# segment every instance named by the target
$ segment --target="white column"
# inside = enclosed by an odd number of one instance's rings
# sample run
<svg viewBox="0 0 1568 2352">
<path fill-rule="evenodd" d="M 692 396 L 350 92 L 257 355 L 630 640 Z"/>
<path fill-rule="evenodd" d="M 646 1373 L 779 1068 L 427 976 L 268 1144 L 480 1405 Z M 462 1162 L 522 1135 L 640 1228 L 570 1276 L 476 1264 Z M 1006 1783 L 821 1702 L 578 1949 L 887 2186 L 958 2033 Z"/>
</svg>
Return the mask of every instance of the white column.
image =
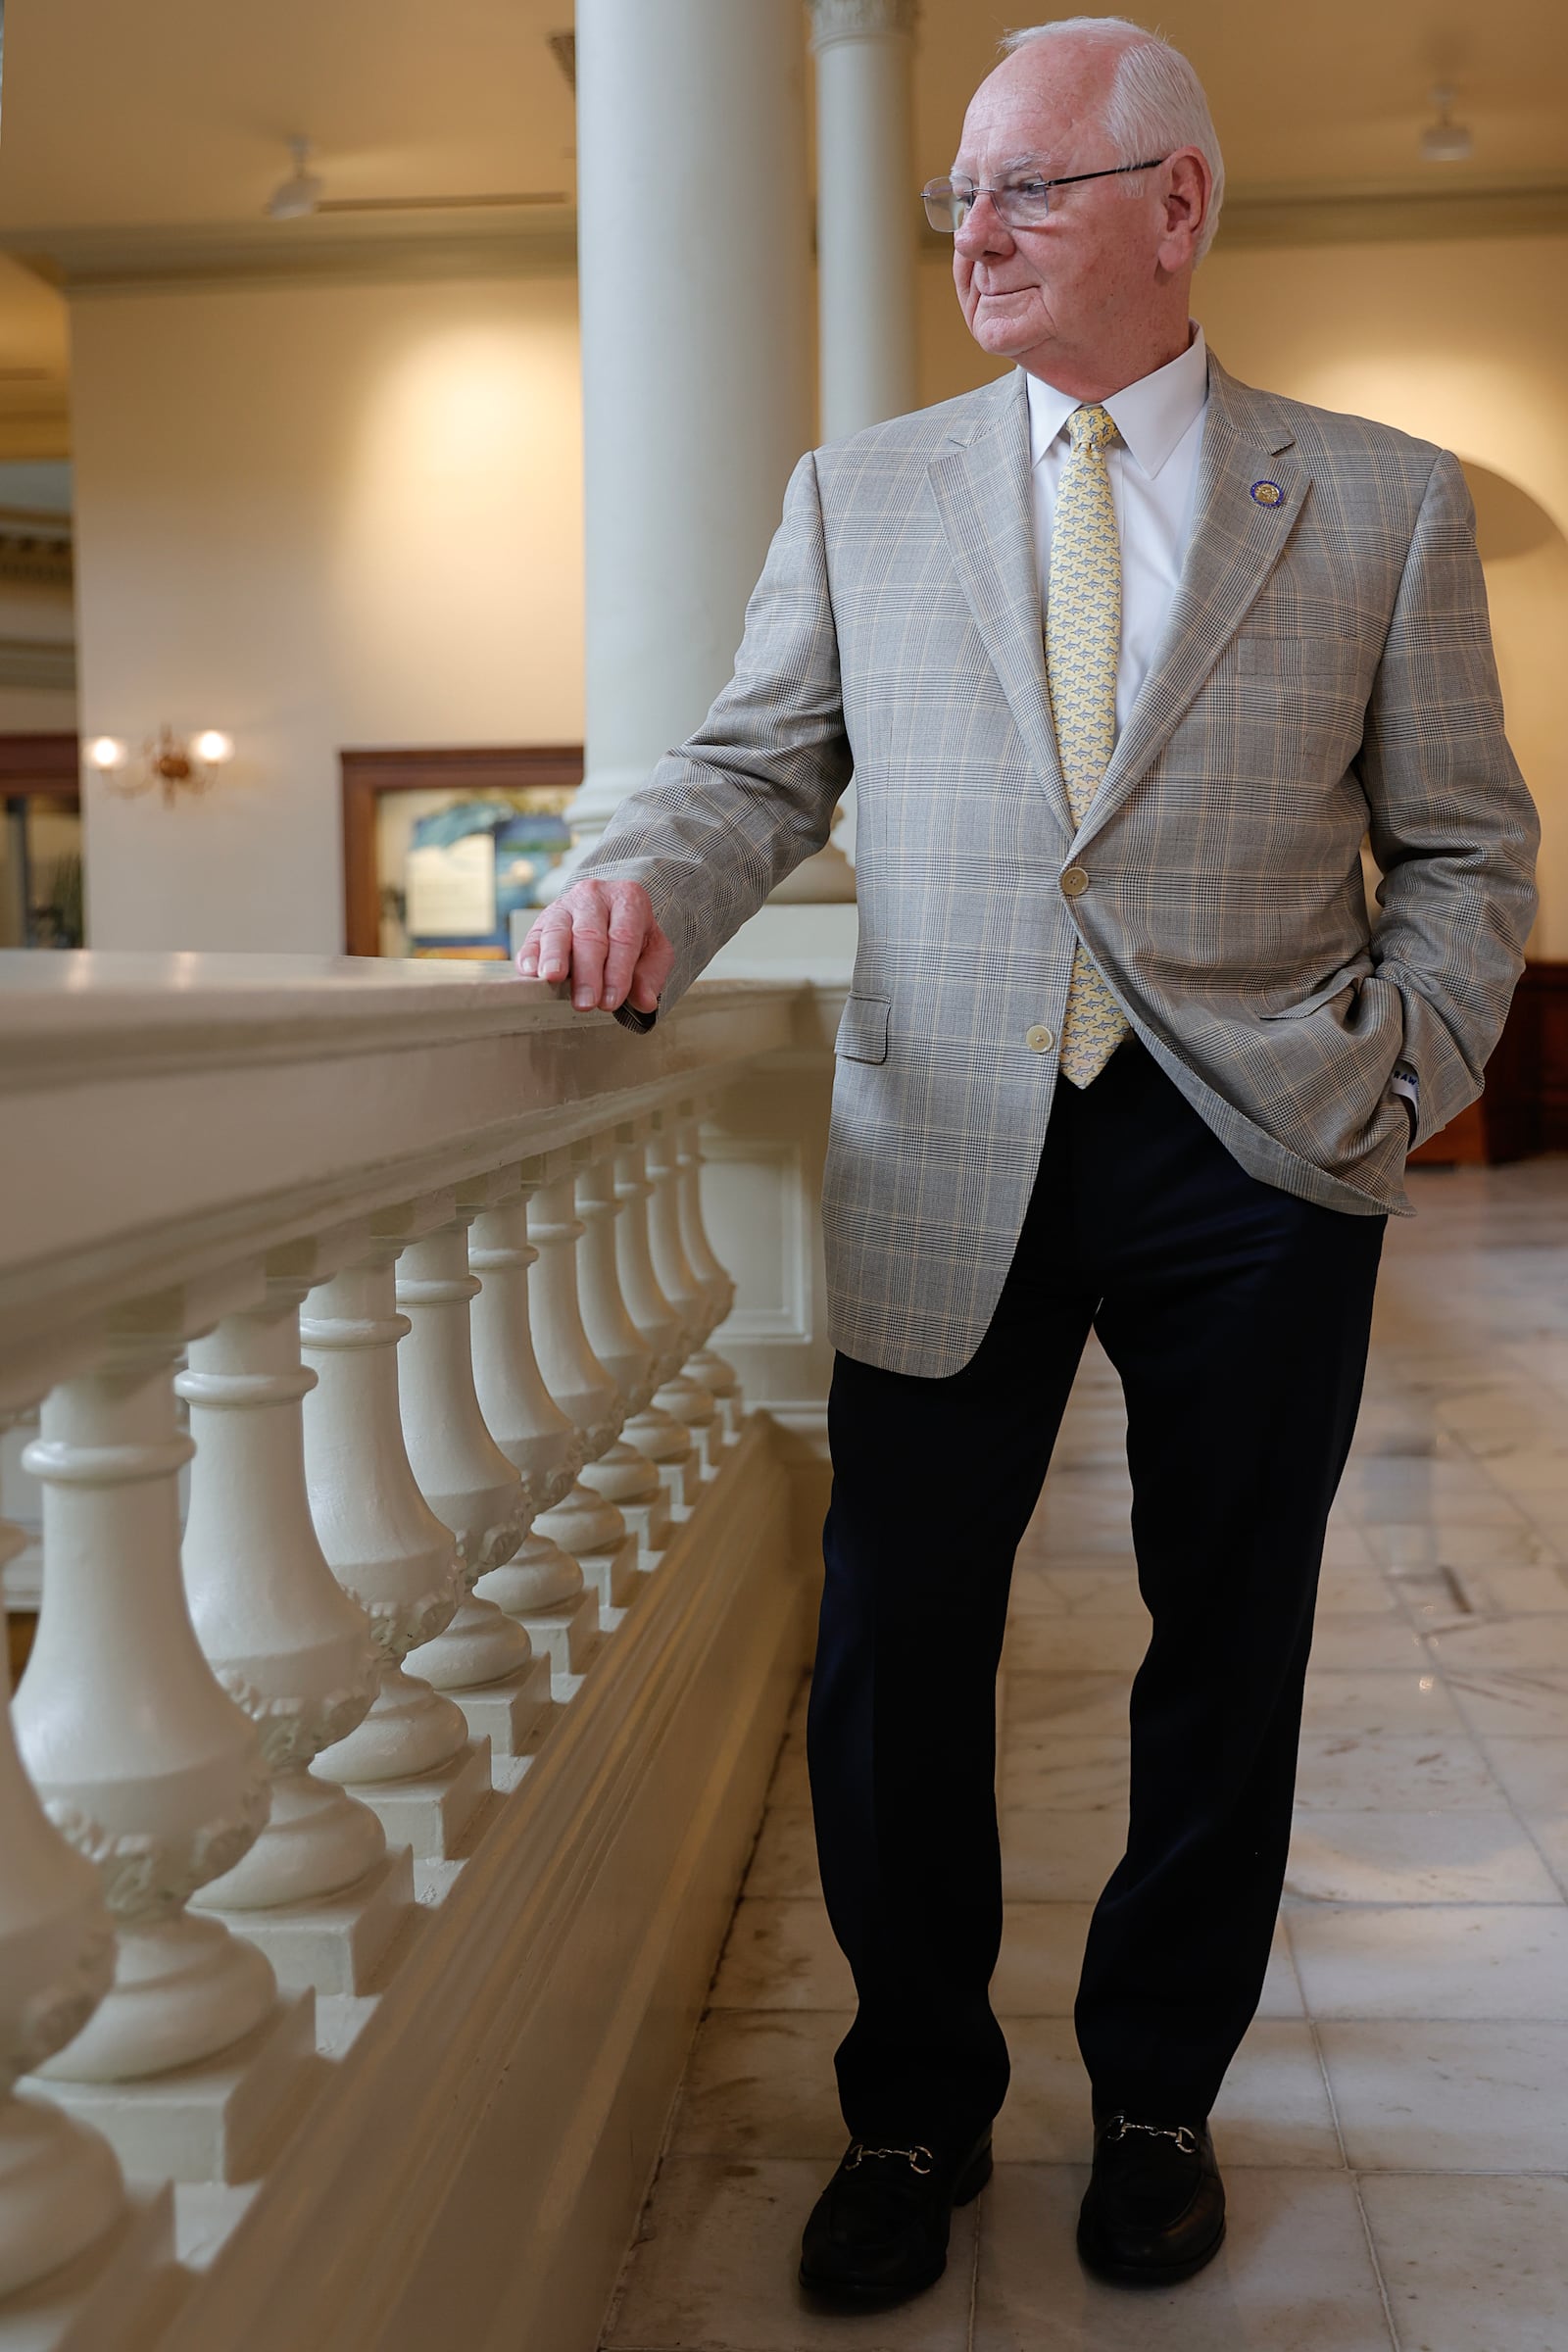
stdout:
<svg viewBox="0 0 1568 2352">
<path fill-rule="evenodd" d="M 804 39 L 798 0 L 578 0 L 576 23 L 579 272 L 584 394 L 587 776 L 570 813 L 581 840 L 597 838 L 618 801 L 696 726 L 730 673 L 748 598 L 768 549 L 789 472 L 813 436 L 808 364 L 809 207 L 805 181 Z"/>
<path fill-rule="evenodd" d="M 315 1250 L 307 1243 L 279 1253 L 260 1306 L 227 1316 L 208 1335 L 193 1342 L 175 1388 L 187 1402 L 196 1449 L 182 1553 L 185 1593 L 199 1642 L 221 1685 L 257 1725 L 272 1784 L 270 1819 L 249 1854 L 203 1891 L 202 1907 L 241 1911 L 308 1902 L 349 1886 L 382 1860 L 386 1839 L 375 1814 L 308 1769 L 317 1755 L 363 1721 L 375 1695 L 379 1672 L 366 1613 L 334 1580 L 314 1530 L 306 1488 L 301 1403 L 317 1380 L 300 1362 L 298 1309 L 310 1287 Z"/>
<path fill-rule="evenodd" d="M 63 2082 L 114 2083 L 188 2065 L 234 2042 L 273 2011 L 276 1986 L 268 1961 L 215 1918 L 190 1915 L 188 1897 L 240 1861 L 268 1818 L 269 1789 L 256 1730 L 216 1680 L 193 1632 L 181 1579 L 176 1478 L 194 1448 L 175 1426 L 172 1370 L 181 1340 L 173 1300 L 117 1316 L 98 1369 L 62 1381 L 49 1395 L 24 1463 L 43 1485 L 44 1591 L 34 1648 L 12 1713 L 20 1751 L 55 1824 L 98 1868 L 119 1934 L 115 1984 L 82 2032 L 39 2071 Z"/>
<path fill-rule="evenodd" d="M 124 2193 L 118 2161 L 106 2140 L 43 2100 L 14 2094 L 16 2078 L 43 2063 L 78 2032 L 108 1988 L 114 1974 L 114 1936 L 97 1871 L 52 1828 L 18 1757 L 10 1724 L 8 1665 L 0 1652 L 0 2296 L 12 2295 L 71 2258 L 105 2232 L 124 2209 Z M 0 1521 L 0 1568 L 24 1545 L 21 1531 Z"/>
<path fill-rule="evenodd" d="M 818 298 L 822 439 L 835 440 L 916 407 L 918 400 L 916 324 L 919 182 L 913 149 L 913 51 L 918 0 L 811 0 L 816 74 Z"/>
</svg>

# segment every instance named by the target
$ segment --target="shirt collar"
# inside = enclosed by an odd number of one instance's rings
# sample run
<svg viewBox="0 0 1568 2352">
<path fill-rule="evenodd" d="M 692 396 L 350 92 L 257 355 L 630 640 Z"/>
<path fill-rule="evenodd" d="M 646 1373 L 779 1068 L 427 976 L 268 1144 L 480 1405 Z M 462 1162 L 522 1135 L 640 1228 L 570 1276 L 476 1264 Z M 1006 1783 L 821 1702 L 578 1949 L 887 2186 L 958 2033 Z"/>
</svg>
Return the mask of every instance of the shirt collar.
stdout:
<svg viewBox="0 0 1568 2352">
<path fill-rule="evenodd" d="M 1131 455 L 1147 477 L 1154 478 L 1207 403 L 1208 368 L 1203 329 L 1197 325 L 1188 349 L 1163 367 L 1107 398 L 1104 404 Z M 1033 374 L 1026 375 L 1031 440 L 1031 466 L 1037 465 L 1082 403 Z"/>
</svg>

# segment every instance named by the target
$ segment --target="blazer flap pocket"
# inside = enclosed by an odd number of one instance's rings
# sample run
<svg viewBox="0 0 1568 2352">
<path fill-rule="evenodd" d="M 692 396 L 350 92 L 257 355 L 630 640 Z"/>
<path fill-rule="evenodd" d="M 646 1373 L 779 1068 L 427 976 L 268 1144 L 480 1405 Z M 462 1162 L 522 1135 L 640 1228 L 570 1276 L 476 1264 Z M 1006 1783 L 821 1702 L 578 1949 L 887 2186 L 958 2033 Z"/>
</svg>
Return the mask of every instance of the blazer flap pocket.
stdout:
<svg viewBox="0 0 1568 2352">
<path fill-rule="evenodd" d="M 1357 987 L 1368 976 L 1364 965 L 1357 964 L 1342 969 L 1300 1001 L 1263 1012 L 1258 1016 L 1265 1020 L 1297 1019 L 1308 1016 L 1351 987 Z"/>
<path fill-rule="evenodd" d="M 835 1038 L 835 1052 L 838 1056 L 868 1063 L 882 1063 L 887 1058 L 891 1004 L 888 999 L 851 994 L 847 1001 Z"/>
</svg>

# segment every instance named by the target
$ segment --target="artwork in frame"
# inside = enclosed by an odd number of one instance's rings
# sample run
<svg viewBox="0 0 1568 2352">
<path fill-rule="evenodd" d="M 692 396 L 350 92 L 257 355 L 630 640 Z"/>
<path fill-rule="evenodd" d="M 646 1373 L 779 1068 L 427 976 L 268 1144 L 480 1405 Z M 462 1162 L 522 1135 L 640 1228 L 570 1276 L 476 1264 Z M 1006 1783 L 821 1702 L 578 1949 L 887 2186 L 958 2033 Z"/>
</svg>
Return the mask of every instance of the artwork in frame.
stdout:
<svg viewBox="0 0 1568 2352">
<path fill-rule="evenodd" d="M 512 913 L 540 904 L 548 875 L 570 847 L 564 812 L 583 775 L 582 750 L 576 746 L 349 751 L 341 753 L 346 952 L 353 955 L 507 960 Z"/>
</svg>

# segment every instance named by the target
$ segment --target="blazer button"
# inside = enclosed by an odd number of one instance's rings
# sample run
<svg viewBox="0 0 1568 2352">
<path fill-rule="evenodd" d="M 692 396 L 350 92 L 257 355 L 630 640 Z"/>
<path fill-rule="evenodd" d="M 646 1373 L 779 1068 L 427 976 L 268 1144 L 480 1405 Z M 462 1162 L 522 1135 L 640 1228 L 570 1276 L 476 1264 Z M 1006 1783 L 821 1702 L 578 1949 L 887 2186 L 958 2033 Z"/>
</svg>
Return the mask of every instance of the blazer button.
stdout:
<svg viewBox="0 0 1568 2352">
<path fill-rule="evenodd" d="M 1090 886 L 1090 879 L 1086 871 L 1080 866 L 1075 865 L 1068 868 L 1060 878 L 1060 887 L 1064 895 L 1075 899 L 1084 894 Z"/>
<path fill-rule="evenodd" d="M 1030 1049 L 1037 1054 L 1044 1054 L 1050 1051 L 1054 1042 L 1053 1033 L 1049 1027 L 1036 1025 L 1029 1028 L 1026 1034 L 1026 1042 Z"/>
</svg>

